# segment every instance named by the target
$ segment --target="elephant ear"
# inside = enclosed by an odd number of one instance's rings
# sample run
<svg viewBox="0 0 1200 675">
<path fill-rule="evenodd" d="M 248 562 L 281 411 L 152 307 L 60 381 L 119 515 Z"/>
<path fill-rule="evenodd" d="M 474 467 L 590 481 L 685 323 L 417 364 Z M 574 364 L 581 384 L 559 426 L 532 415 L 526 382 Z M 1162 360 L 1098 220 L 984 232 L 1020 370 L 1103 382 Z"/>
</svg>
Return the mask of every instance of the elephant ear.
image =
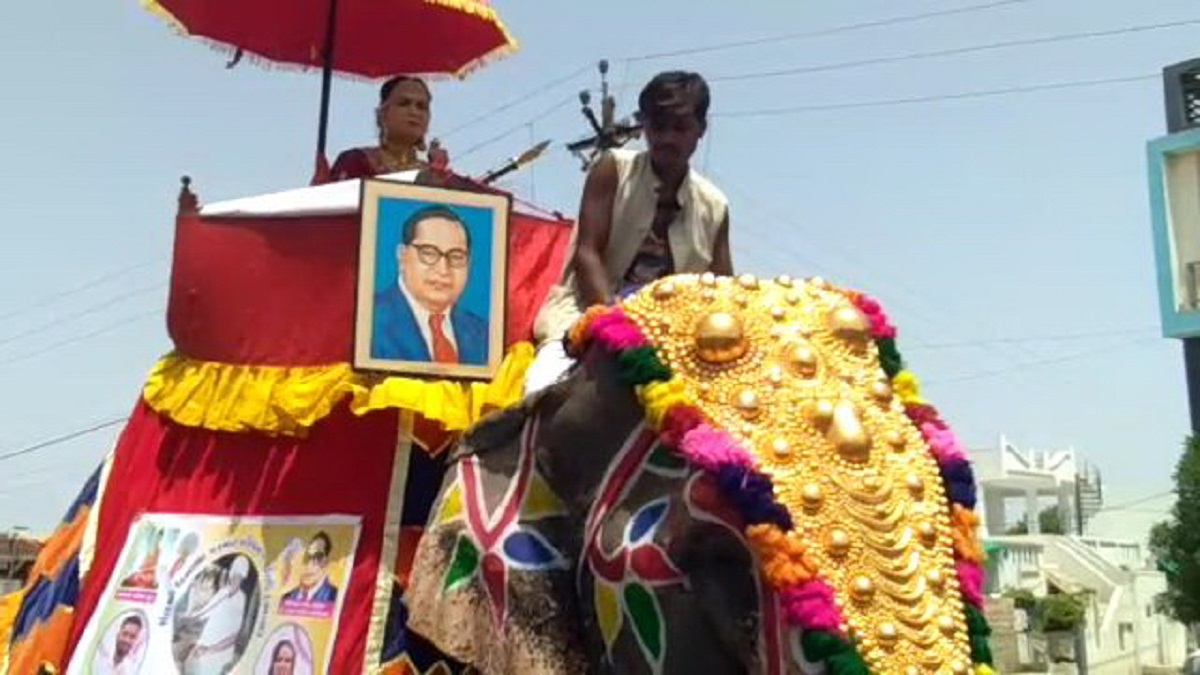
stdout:
<svg viewBox="0 0 1200 675">
<path fill-rule="evenodd" d="M 490 412 L 471 428 L 464 432 L 459 444 L 450 454 L 449 461 L 453 462 L 470 455 L 486 452 L 490 449 L 506 447 L 510 444 L 516 442 L 530 417 L 536 400 L 526 400 L 513 407 Z"/>
</svg>

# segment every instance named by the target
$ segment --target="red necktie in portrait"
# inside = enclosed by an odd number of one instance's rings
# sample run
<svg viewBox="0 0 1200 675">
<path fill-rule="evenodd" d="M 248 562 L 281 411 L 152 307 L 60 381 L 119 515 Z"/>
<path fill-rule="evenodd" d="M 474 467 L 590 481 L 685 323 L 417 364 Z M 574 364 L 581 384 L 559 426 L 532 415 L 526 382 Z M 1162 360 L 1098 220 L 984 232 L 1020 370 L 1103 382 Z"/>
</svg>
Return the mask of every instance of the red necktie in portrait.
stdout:
<svg viewBox="0 0 1200 675">
<path fill-rule="evenodd" d="M 440 363 L 458 363 L 458 358 L 457 351 L 445 334 L 443 328 L 445 314 L 435 314 L 430 317 L 430 327 L 431 331 L 434 361 Z"/>
</svg>

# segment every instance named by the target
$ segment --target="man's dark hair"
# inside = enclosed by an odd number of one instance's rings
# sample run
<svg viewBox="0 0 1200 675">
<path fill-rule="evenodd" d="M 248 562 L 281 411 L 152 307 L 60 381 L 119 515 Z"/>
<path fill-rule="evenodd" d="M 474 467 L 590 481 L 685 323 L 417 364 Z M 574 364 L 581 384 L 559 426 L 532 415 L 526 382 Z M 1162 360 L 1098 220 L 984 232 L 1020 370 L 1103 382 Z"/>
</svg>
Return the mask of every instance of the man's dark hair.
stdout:
<svg viewBox="0 0 1200 675">
<path fill-rule="evenodd" d="M 639 117 L 645 122 L 652 122 L 663 117 L 680 115 L 690 110 L 701 125 L 707 125 L 707 116 L 711 101 L 709 88 L 703 77 L 697 73 L 685 71 L 668 71 L 657 74 L 642 90 L 638 100 Z"/>
<path fill-rule="evenodd" d="M 324 553 L 327 558 L 332 552 L 332 542 L 330 537 L 323 531 L 319 531 L 311 538 L 310 543 L 317 540 L 323 541 Z"/>
<path fill-rule="evenodd" d="M 131 624 L 137 626 L 139 630 L 145 628 L 142 620 L 139 616 L 135 615 L 130 615 L 124 619 L 121 623 L 121 627 Z"/>
<path fill-rule="evenodd" d="M 383 83 L 380 89 L 380 104 L 386 102 L 395 87 L 404 82 L 414 82 L 420 85 L 425 91 L 428 96 L 432 98 L 431 92 L 427 84 L 423 79 L 409 75 L 399 75 L 389 79 Z"/>
<path fill-rule="evenodd" d="M 447 206 L 430 206 L 421 209 L 412 214 L 404 223 L 402 231 L 402 244 L 411 245 L 415 239 L 418 225 L 425 220 L 437 218 L 448 220 L 458 223 L 464 233 L 467 251 L 471 252 L 471 234 L 462 217 Z"/>
</svg>

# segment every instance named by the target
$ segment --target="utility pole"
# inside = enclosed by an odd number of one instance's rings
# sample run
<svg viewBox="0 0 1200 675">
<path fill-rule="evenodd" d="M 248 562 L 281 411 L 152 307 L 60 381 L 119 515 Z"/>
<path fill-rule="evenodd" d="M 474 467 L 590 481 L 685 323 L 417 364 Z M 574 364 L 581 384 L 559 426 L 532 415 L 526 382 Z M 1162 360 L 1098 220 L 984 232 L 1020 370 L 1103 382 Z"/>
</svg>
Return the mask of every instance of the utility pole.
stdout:
<svg viewBox="0 0 1200 675">
<path fill-rule="evenodd" d="M 581 112 L 594 134 L 568 144 L 567 149 L 581 161 L 583 171 L 587 171 L 598 156 L 606 150 L 622 147 L 631 140 L 640 136 L 642 126 L 632 119 L 616 120 L 616 101 L 609 89 L 607 78 L 609 65 L 607 60 L 602 60 L 597 67 L 601 76 L 601 114 L 598 119 L 591 107 L 591 92 L 586 89 L 580 92 Z"/>
</svg>

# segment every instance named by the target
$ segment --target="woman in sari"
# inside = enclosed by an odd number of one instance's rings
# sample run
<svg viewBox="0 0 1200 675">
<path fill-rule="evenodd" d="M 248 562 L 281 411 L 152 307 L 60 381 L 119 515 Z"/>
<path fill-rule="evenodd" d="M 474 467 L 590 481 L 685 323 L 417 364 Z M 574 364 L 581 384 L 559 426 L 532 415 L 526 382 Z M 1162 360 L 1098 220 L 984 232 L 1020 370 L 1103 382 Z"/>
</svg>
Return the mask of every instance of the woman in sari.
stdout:
<svg viewBox="0 0 1200 675">
<path fill-rule="evenodd" d="M 380 92 L 380 103 L 376 111 L 376 120 L 379 132 L 379 144 L 374 147 L 356 148 L 342 152 L 336 159 L 330 173 L 330 180 L 337 181 L 366 178 L 384 174 L 435 167 L 443 170 L 448 163 L 448 155 L 434 141 L 425 161 L 418 154 L 427 149 L 426 138 L 431 117 L 431 93 L 425 82 L 417 77 L 402 75 L 391 78 L 382 85 Z"/>
</svg>

